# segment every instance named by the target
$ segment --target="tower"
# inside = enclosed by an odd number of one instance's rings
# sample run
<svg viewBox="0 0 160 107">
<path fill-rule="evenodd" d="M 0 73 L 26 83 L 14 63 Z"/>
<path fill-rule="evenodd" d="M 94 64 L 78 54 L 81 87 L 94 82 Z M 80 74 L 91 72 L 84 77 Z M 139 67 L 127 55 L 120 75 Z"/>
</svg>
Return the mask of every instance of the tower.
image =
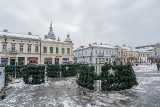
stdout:
<svg viewBox="0 0 160 107">
<path fill-rule="evenodd" d="M 48 34 L 48 38 L 51 39 L 56 40 L 56 38 L 54 34 L 52 26 L 52 21 L 50 24 L 50 28 Z"/>
<path fill-rule="evenodd" d="M 67 37 L 65 40 L 65 42 L 69 42 L 72 43 L 72 39 L 71 41 L 70 36 L 68 32 Z"/>
</svg>

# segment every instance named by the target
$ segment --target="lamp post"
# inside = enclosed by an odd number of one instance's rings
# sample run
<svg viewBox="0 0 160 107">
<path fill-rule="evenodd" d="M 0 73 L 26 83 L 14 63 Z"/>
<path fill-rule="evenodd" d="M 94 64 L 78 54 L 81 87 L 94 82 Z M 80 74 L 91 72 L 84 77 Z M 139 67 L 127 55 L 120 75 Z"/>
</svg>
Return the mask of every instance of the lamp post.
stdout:
<svg viewBox="0 0 160 107">
<path fill-rule="evenodd" d="M 7 52 L 7 36 L 5 35 L 3 35 L 5 42 L 5 61 L 6 59 L 5 65 L 8 65 L 8 61 Z M 7 86 L 8 85 L 7 80 L 7 73 L 5 73 L 5 86 Z"/>
<path fill-rule="evenodd" d="M 93 51 L 93 47 L 90 45 L 92 44 L 88 45 L 91 47 L 91 52 L 90 61 L 92 67 L 92 59 Z"/>
<path fill-rule="evenodd" d="M 40 56 L 40 65 L 41 63 L 41 46 L 42 40 L 39 35 L 34 35 L 37 36 L 39 38 L 40 46 L 40 54 L 39 52 Z"/>
<path fill-rule="evenodd" d="M 5 57 L 6 60 L 5 64 L 6 62 L 5 66 L 6 65 L 8 64 L 7 51 L 7 36 L 6 35 L 2 35 L 4 36 L 5 44 L 5 55 L 6 59 Z"/>
</svg>

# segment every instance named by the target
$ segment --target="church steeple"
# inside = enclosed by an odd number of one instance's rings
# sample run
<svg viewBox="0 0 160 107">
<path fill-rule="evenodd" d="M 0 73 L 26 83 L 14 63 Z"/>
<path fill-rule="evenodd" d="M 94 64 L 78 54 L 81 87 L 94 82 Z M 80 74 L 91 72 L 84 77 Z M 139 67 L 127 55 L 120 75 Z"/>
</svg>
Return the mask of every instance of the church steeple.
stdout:
<svg viewBox="0 0 160 107">
<path fill-rule="evenodd" d="M 55 40 L 56 40 L 56 38 L 54 34 L 52 26 L 52 21 L 50 24 L 50 28 L 48 34 L 48 38 Z"/>
<path fill-rule="evenodd" d="M 52 25 L 52 21 L 50 24 L 50 31 L 53 31 Z"/>
<path fill-rule="evenodd" d="M 68 32 L 67 37 L 65 40 L 65 42 L 69 42 L 72 43 L 72 40 L 70 38 L 70 34 Z"/>
</svg>

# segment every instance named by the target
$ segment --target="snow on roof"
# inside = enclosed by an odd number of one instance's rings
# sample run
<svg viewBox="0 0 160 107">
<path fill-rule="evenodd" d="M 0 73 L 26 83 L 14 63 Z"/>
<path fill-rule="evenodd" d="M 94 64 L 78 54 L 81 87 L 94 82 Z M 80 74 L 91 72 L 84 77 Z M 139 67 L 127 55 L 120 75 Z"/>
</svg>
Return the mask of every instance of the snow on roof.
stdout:
<svg viewBox="0 0 160 107">
<path fill-rule="evenodd" d="M 139 50 L 150 51 L 156 49 L 153 47 L 146 47 L 142 48 L 137 49 Z"/>
<path fill-rule="evenodd" d="M 43 39 L 42 41 L 46 42 L 50 42 L 59 43 L 63 43 L 68 44 L 68 42 L 58 41 L 56 41 L 52 39 L 47 38 L 49 39 Z"/>
<path fill-rule="evenodd" d="M 3 36 L 4 35 L 8 37 L 13 37 L 24 38 L 37 39 L 41 39 L 36 35 L 29 35 L 17 33 L 5 32 L 0 31 L 0 36 Z"/>
<path fill-rule="evenodd" d="M 92 47 L 96 47 L 105 48 L 115 49 L 117 48 L 109 45 L 103 44 L 101 44 L 103 45 L 99 44 L 100 45 L 96 44 L 91 44 Z M 91 46 L 80 46 L 75 50 L 79 50 L 89 48 Z"/>
<path fill-rule="evenodd" d="M 103 45 L 99 44 L 94 44 L 91 46 L 96 47 L 100 47 L 107 48 L 111 48 L 115 49 L 117 47 L 109 46 L 111 45 L 101 44 Z"/>
<path fill-rule="evenodd" d="M 139 53 L 140 52 L 151 52 L 149 50 L 143 49 L 137 49 Z"/>
<path fill-rule="evenodd" d="M 125 51 L 136 51 L 138 50 L 131 47 L 123 47 L 122 48 L 127 50 Z"/>
</svg>

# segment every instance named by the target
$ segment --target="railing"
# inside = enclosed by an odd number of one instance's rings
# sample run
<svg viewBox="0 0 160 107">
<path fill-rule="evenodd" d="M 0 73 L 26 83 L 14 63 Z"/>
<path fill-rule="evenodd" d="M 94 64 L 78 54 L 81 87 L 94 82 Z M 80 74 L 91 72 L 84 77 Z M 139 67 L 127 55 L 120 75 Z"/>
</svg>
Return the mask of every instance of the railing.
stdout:
<svg viewBox="0 0 160 107">
<path fill-rule="evenodd" d="M 103 57 L 104 55 L 104 53 L 100 53 L 99 52 L 98 57 Z"/>
<path fill-rule="evenodd" d="M 17 54 L 18 53 L 17 50 L 9 50 L 9 53 L 12 54 Z"/>
</svg>

